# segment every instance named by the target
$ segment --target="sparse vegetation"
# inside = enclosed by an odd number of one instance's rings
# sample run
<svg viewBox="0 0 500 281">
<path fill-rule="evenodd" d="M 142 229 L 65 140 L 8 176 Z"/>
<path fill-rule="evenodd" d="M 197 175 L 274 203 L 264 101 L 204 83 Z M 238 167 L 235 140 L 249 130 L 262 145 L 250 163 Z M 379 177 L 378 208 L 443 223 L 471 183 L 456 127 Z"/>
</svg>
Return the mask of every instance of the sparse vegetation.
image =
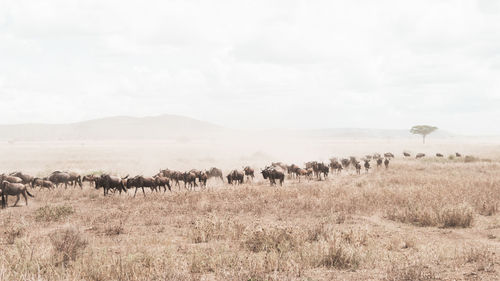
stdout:
<svg viewBox="0 0 500 281">
<path fill-rule="evenodd" d="M 43 207 L 38 208 L 35 212 L 35 216 L 37 221 L 48 221 L 46 222 L 55 221 L 59 221 L 64 219 L 75 212 L 72 206 L 68 205 L 64 205 L 54 206 L 48 205 Z"/>
<path fill-rule="evenodd" d="M 327 181 L 286 181 L 283 187 L 269 187 L 267 182 L 258 182 L 229 188 L 220 184 L 210 190 L 187 192 L 182 189 L 164 193 L 147 193 L 145 197 L 132 198 L 132 194 L 113 194 L 104 198 L 100 191 L 85 185 L 83 190 L 71 188 L 37 192 L 33 203 L 29 207 L 0 209 L 0 221 L 4 227 L 0 239 L 3 246 L 0 256 L 0 280 L 38 279 L 43 280 L 245 280 L 358 280 L 362 279 L 385 280 L 449 280 L 472 276 L 477 279 L 498 280 L 499 232 L 498 203 L 500 199 L 500 178 L 498 162 L 479 161 L 464 163 L 464 158 L 452 160 L 430 158 L 425 160 L 395 159 L 388 170 L 383 169 L 358 176 L 353 171 L 331 176 Z"/>
</svg>

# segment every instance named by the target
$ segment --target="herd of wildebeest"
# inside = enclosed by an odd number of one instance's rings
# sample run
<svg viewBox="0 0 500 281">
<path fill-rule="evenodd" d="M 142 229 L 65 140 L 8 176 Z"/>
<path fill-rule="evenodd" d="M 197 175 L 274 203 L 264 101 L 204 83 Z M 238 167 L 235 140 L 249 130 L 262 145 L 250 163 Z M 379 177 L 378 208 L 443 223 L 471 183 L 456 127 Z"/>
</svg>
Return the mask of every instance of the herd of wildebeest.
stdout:
<svg viewBox="0 0 500 281">
<path fill-rule="evenodd" d="M 197 187 L 206 188 L 208 179 L 214 178 L 224 182 L 224 177 L 221 169 L 213 167 L 203 171 L 195 169 L 185 172 L 176 171 L 168 169 L 160 170 L 155 176 L 147 177 L 140 175 L 133 177 L 126 176 L 122 177 L 106 174 L 95 175 L 97 174 L 81 175 L 75 172 L 55 171 L 45 177 L 34 177 L 22 172 L 16 172 L 0 175 L 0 191 L 2 199 L 2 209 L 8 205 L 8 196 L 18 196 L 14 206 L 16 206 L 22 195 L 28 205 L 27 196 L 35 197 L 27 189 L 37 187 L 41 188 L 54 189 L 62 185 L 66 188 L 70 186 L 82 188 L 83 183 L 87 182 L 96 189 L 102 188 L 105 196 L 111 191 L 120 193 L 125 192 L 129 189 L 135 188 L 134 197 L 140 188 L 146 197 L 145 188 L 158 192 L 163 188 L 164 193 L 168 188 L 171 192 L 173 187 L 181 188 L 181 182 L 186 190 L 193 190 Z M 390 161 L 395 157 L 389 152 L 382 155 L 376 153 L 372 155 L 367 155 L 358 161 L 356 157 L 342 158 L 331 158 L 328 164 L 316 161 L 306 162 L 303 168 L 294 164 L 288 165 L 281 162 L 274 162 L 259 171 L 264 179 L 269 181 L 271 186 L 279 184 L 282 186 L 286 176 L 291 179 L 296 179 L 300 182 L 301 178 L 322 180 L 327 179 L 329 173 L 339 174 L 344 170 L 351 168 L 358 175 L 364 167 L 366 174 L 371 167 L 370 162 L 374 161 L 377 167 L 385 166 L 388 170 Z M 241 170 L 233 170 L 226 175 L 227 183 L 235 185 L 242 184 L 245 180 L 252 181 L 255 176 L 255 170 L 248 165 Z M 427 156 L 423 153 L 417 153 L 416 159 Z M 404 152 L 403 157 L 411 157 L 410 153 Z M 454 157 L 461 157 L 461 153 L 455 153 Z M 441 153 L 436 153 L 436 157 L 443 157 Z"/>
</svg>

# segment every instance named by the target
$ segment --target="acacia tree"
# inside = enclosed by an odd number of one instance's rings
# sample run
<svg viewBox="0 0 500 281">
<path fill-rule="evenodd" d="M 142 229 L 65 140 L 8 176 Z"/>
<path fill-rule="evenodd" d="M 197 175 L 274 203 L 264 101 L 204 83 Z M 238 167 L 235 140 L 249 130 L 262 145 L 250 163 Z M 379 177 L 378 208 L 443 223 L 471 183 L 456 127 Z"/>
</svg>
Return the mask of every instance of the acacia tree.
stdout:
<svg viewBox="0 0 500 281">
<path fill-rule="evenodd" d="M 414 134 L 422 135 L 423 139 L 423 143 L 425 144 L 425 137 L 439 128 L 427 125 L 415 125 L 417 126 L 413 126 L 410 131 L 413 135 Z"/>
</svg>

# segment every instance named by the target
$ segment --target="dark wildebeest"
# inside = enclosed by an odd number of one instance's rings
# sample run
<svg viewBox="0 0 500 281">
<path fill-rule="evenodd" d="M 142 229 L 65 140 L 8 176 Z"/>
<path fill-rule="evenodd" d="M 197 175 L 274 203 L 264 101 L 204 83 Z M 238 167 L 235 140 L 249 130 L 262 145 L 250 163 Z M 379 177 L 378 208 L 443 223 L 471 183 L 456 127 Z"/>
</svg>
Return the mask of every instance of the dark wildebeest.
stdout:
<svg viewBox="0 0 500 281">
<path fill-rule="evenodd" d="M 78 173 L 74 172 L 65 172 L 70 176 L 69 180 L 69 184 L 73 186 L 74 188 L 78 184 L 82 190 L 82 182 L 81 177 Z"/>
<path fill-rule="evenodd" d="M 333 172 L 340 173 L 342 170 L 342 166 L 339 162 L 335 161 L 330 163 L 330 167 L 332 171 L 333 174 Z"/>
<path fill-rule="evenodd" d="M 460 153 L 456 152 L 455 155 L 457 157 L 461 157 L 462 155 Z"/>
<path fill-rule="evenodd" d="M 356 172 L 359 176 L 361 170 L 361 166 L 360 162 L 357 161 L 353 163 L 354 166 L 356 170 Z"/>
<path fill-rule="evenodd" d="M 370 168 L 370 160 L 366 159 L 365 161 L 364 159 L 364 167 L 367 174 Z"/>
<path fill-rule="evenodd" d="M 404 157 L 411 157 L 411 154 L 407 152 L 403 152 Z"/>
<path fill-rule="evenodd" d="M 384 157 L 387 158 L 394 158 L 394 155 L 392 153 L 388 152 L 386 153 L 384 153 Z"/>
<path fill-rule="evenodd" d="M 312 170 L 308 170 L 300 168 L 296 168 L 294 173 L 299 180 L 300 183 L 300 181 L 302 176 L 304 176 L 309 179 L 311 178 L 313 172 Z"/>
<path fill-rule="evenodd" d="M 210 168 L 207 175 L 208 175 L 208 178 L 220 178 L 222 182 L 224 182 L 223 177 L 222 170 L 215 167 L 211 167 L 213 168 Z"/>
<path fill-rule="evenodd" d="M 143 192 L 144 196 L 146 196 L 145 193 L 144 187 L 148 187 L 149 188 L 153 191 L 158 191 L 156 187 L 157 187 L 157 185 L 155 179 L 151 177 L 144 177 L 140 175 L 134 177 L 127 180 L 127 189 L 134 188 L 135 186 L 134 198 L 136 195 L 136 193 L 139 188 L 141 188 Z"/>
<path fill-rule="evenodd" d="M 121 193 L 122 191 L 127 192 L 123 182 L 124 179 L 121 178 L 116 176 L 112 176 L 107 174 L 104 174 L 99 177 L 94 178 L 95 185 L 95 189 L 100 189 L 98 188 L 103 187 L 104 196 L 105 195 L 109 194 L 109 190 L 117 190 Z"/>
<path fill-rule="evenodd" d="M 443 154 L 439 153 L 436 153 L 436 157 L 443 157 Z"/>
<path fill-rule="evenodd" d="M 183 180 L 185 184 L 185 188 L 187 189 L 189 185 L 189 188 L 190 190 L 195 188 L 197 186 L 196 181 L 197 176 L 198 178 L 198 174 L 196 171 L 192 170 L 193 171 L 185 172 L 183 175 Z"/>
<path fill-rule="evenodd" d="M 385 158 L 384 163 L 386 169 L 388 169 L 389 165 L 389 159 L 387 158 Z"/>
<path fill-rule="evenodd" d="M 206 187 L 207 185 L 208 176 L 208 172 L 206 171 L 202 172 L 201 171 L 198 175 L 198 181 L 200 185 L 200 187 Z"/>
<path fill-rule="evenodd" d="M 65 188 L 67 188 L 67 186 L 70 181 L 71 176 L 67 173 L 66 172 L 54 171 L 47 179 L 54 183 L 56 187 L 60 186 L 58 185 L 63 183 L 65 184 Z"/>
<path fill-rule="evenodd" d="M 243 170 L 248 182 L 250 179 L 251 178 L 253 182 L 254 176 L 254 169 L 249 166 L 245 166 Z"/>
<path fill-rule="evenodd" d="M 416 156 L 417 159 L 425 157 L 425 153 L 418 153 Z"/>
<path fill-rule="evenodd" d="M 20 195 L 23 195 L 24 198 L 26 203 L 26 207 L 28 204 L 27 195 L 31 196 L 29 197 L 34 197 L 27 189 L 25 184 L 19 183 L 11 183 L 7 181 L 3 180 L 0 186 L 0 189 L 2 193 L 2 200 L 5 200 L 5 206 L 8 206 L 8 196 L 17 196 L 17 200 L 13 206 L 15 207 L 20 199 Z"/>
<path fill-rule="evenodd" d="M 10 176 L 14 176 L 22 179 L 22 183 L 25 184 L 31 184 L 33 177 L 27 174 L 25 174 L 21 172 L 14 172 L 10 174 Z"/>
<path fill-rule="evenodd" d="M 230 172 L 227 177 L 229 185 L 230 184 L 243 184 L 244 178 L 244 172 L 236 171 L 238 170 L 234 170 Z"/>
<path fill-rule="evenodd" d="M 20 178 L 15 176 L 4 175 L 6 174 L 1 174 L 0 177 L 0 183 L 4 181 L 7 181 L 11 183 L 21 183 L 24 181 Z"/>
<path fill-rule="evenodd" d="M 377 161 L 377 167 L 380 167 L 381 166 L 383 162 L 382 158 L 378 158 Z"/>
<path fill-rule="evenodd" d="M 318 177 L 321 181 L 321 175 L 322 173 L 325 180 L 326 180 L 328 176 L 329 171 L 329 167 L 323 163 L 318 163 L 316 164 L 317 174 Z M 313 168 L 314 170 L 314 167 Z"/>
<path fill-rule="evenodd" d="M 160 176 L 155 176 L 154 179 L 159 190 L 161 186 L 162 187 L 164 188 L 164 192 L 166 192 L 167 186 L 170 192 L 171 191 L 171 187 L 169 178 L 168 177 Z"/>
<path fill-rule="evenodd" d="M 311 169 L 313 170 L 313 174 L 316 178 L 317 176 L 317 161 L 309 161 L 311 162 L 306 162 L 305 165 L 306 169 Z"/>
<path fill-rule="evenodd" d="M 179 181 L 184 181 L 184 174 L 178 171 L 172 171 L 169 177 L 170 177 L 171 180 L 175 181 L 175 186 L 178 186 L 180 191 L 180 186 Z"/>
<path fill-rule="evenodd" d="M 267 167 L 263 170 L 261 170 L 262 176 L 263 174 L 264 179 L 269 179 L 271 186 L 276 185 L 276 180 L 279 180 L 280 182 L 280 186 L 282 186 L 284 179 L 284 173 L 275 169 L 276 168 L 271 167 Z"/>
<path fill-rule="evenodd" d="M 31 185 L 33 188 L 37 186 L 40 186 L 40 190 L 42 188 L 46 188 L 51 189 L 55 188 L 54 184 L 50 181 L 49 180 L 45 180 L 38 178 L 34 178 L 31 183 Z"/>
</svg>

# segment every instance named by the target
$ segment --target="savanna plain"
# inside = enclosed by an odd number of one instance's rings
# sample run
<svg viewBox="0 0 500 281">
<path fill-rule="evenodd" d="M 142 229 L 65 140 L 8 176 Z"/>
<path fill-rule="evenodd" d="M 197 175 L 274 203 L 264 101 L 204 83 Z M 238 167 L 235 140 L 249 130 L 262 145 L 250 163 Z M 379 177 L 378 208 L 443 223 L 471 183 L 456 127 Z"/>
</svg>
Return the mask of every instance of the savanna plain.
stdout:
<svg viewBox="0 0 500 281">
<path fill-rule="evenodd" d="M 0 280 L 388 280 L 499 280 L 500 230 L 500 146 L 497 141 L 467 140 L 434 140 L 423 146 L 418 140 L 332 140 L 262 141 L 248 139 L 231 142 L 212 141 L 54 142 L 0 144 L 0 174 L 21 170 L 36 176 L 44 176 L 55 170 L 70 170 L 85 174 L 113 173 L 120 176 L 142 174 L 150 176 L 164 168 L 177 170 L 221 168 L 224 173 L 249 165 L 258 170 L 273 160 L 303 166 L 305 161 L 328 161 L 329 157 L 363 156 L 367 154 L 391 152 L 396 156 L 387 169 L 371 164 L 371 169 L 358 175 L 350 167 L 339 174 L 331 173 L 324 181 L 286 178 L 283 187 L 270 186 L 259 174 L 253 181 L 233 186 L 211 178 L 207 188 L 190 191 L 176 186 L 169 191 L 139 193 L 133 198 L 133 189 L 123 194 L 113 193 L 107 196 L 85 183 L 82 188 L 30 189 L 35 198 L 29 198 L 27 207 L 22 198 L 17 207 L 11 207 L 16 198 L 9 197 L 9 207 L 0 211 Z M 414 159 L 416 152 L 427 153 L 424 159 Z M 403 158 L 404 149 L 413 153 L 411 158 Z M 447 157 L 460 151 L 464 157 Z M 446 154 L 443 158 L 433 157 L 436 152 Z"/>
</svg>

